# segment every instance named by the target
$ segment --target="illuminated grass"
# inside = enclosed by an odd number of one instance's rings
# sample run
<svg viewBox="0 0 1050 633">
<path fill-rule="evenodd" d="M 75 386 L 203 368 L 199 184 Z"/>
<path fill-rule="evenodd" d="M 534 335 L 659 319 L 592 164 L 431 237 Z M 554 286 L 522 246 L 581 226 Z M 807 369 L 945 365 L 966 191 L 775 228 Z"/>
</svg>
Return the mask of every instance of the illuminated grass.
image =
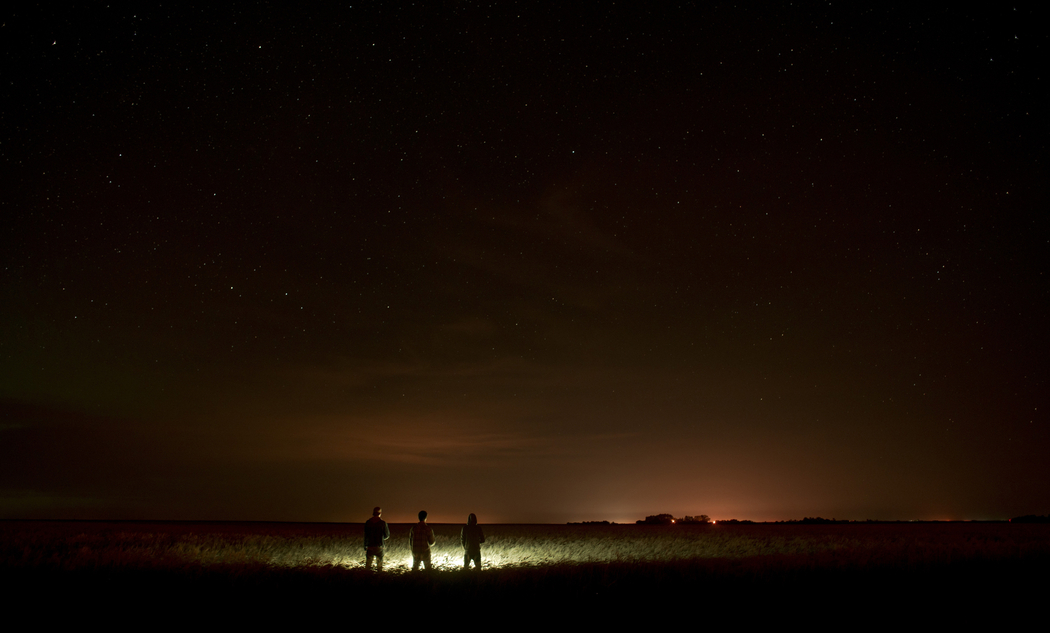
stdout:
<svg viewBox="0 0 1050 633">
<path fill-rule="evenodd" d="M 1050 559 L 1050 526 L 995 524 L 648 526 L 572 526 L 486 525 L 482 572 L 463 572 L 458 526 L 435 525 L 437 540 L 432 556 L 437 572 L 409 574 L 408 525 L 393 525 L 384 574 L 363 570 L 362 525 L 296 524 L 14 522 L 0 522 L 0 583 L 12 588 L 5 595 L 11 604 L 27 605 L 44 614 L 60 603 L 69 614 L 101 612 L 110 617 L 115 603 L 132 622 L 146 621 L 157 613 L 177 614 L 195 623 L 222 611 L 270 625 L 276 612 L 297 621 L 305 613 L 322 614 L 338 627 L 363 604 L 365 622 L 384 623 L 403 614 L 439 612 L 451 605 L 469 605 L 480 618 L 504 618 L 508 612 L 543 617 L 553 604 L 619 625 L 627 610 L 650 616 L 653 605 L 692 605 L 700 600 L 731 625 L 739 615 L 760 613 L 779 622 L 787 614 L 809 618 L 818 605 L 822 614 L 877 613 L 892 621 L 914 617 L 915 600 L 929 598 L 934 587 L 941 597 L 934 602 L 939 623 L 950 606 L 971 619 L 974 605 L 997 615 L 1001 605 L 1041 605 L 1045 589 L 1042 573 Z"/>
<path fill-rule="evenodd" d="M 647 564 L 705 560 L 790 559 L 796 564 L 827 566 L 907 566 L 941 564 L 954 561 L 1015 559 L 1050 555 L 1047 527 L 1001 524 L 896 524 L 815 526 L 783 525 L 717 526 L 663 526 L 485 525 L 486 543 L 481 547 L 485 570 L 596 564 Z M 0 522 L 0 564 L 8 568 L 46 567 L 60 569 L 135 568 L 170 569 L 202 567 L 302 568 L 335 567 L 349 570 L 362 569 L 364 561 L 360 525 L 314 524 Z M 431 551 L 435 569 L 446 571 L 461 569 L 463 558 L 458 525 L 434 525 L 437 542 Z M 385 571 L 397 575 L 412 568 L 407 525 L 393 525 L 386 550 Z"/>
</svg>

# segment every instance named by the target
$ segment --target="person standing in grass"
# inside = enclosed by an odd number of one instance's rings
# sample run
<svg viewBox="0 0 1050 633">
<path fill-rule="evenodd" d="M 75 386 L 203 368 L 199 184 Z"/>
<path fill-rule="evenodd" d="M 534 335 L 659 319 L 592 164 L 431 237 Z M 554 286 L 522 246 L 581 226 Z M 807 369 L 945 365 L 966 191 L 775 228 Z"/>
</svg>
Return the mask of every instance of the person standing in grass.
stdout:
<svg viewBox="0 0 1050 633">
<path fill-rule="evenodd" d="M 430 548 L 435 542 L 435 538 L 433 530 L 426 524 L 427 512 L 424 510 L 418 513 L 419 522 L 410 529 L 409 538 L 412 550 L 413 564 L 412 571 L 417 571 L 422 561 L 425 570 L 429 571 L 431 568 L 431 555 Z"/>
<path fill-rule="evenodd" d="M 467 524 L 461 529 L 461 542 L 465 551 L 464 558 L 464 570 L 470 569 L 470 561 L 473 560 L 475 565 L 475 570 L 481 570 L 481 563 L 480 544 L 485 542 L 485 540 L 482 529 L 477 523 L 477 516 L 473 513 L 469 513 Z"/>
<path fill-rule="evenodd" d="M 377 561 L 376 570 L 382 572 L 385 541 L 390 537 L 389 525 L 380 518 L 382 512 L 380 507 L 374 507 L 372 516 L 364 525 L 364 546 L 366 553 L 366 569 L 371 570 L 373 558 Z"/>
</svg>

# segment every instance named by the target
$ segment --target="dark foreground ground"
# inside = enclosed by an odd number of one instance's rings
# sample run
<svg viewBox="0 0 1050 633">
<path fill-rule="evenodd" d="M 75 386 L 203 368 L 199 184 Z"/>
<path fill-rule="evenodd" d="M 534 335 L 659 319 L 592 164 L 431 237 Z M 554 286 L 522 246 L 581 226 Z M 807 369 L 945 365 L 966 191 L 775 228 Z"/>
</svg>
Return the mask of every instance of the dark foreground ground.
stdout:
<svg viewBox="0 0 1050 633">
<path fill-rule="evenodd" d="M 685 617 L 715 624 L 805 621 L 846 626 L 872 622 L 905 621 L 932 624 L 990 618 L 1001 624 L 1021 624 L 1025 617 L 1042 612 L 1048 594 L 1047 561 L 967 562 L 913 570 L 904 566 L 869 569 L 814 567 L 786 556 L 747 561 L 715 560 L 679 563 L 589 564 L 513 570 L 486 570 L 480 573 L 446 572 L 412 575 L 383 575 L 339 568 L 281 569 L 218 565 L 206 569 L 156 570 L 142 569 L 4 570 L 5 601 L 18 608 L 46 615 L 46 620 L 133 622 L 229 619 L 242 622 L 288 619 L 321 623 L 396 621 L 405 617 L 454 618 L 463 614 L 516 621 L 568 616 L 607 622 L 622 617 Z"/>
<path fill-rule="evenodd" d="M 562 564 L 486 569 L 481 572 L 373 573 L 337 565 L 274 566 L 250 561 L 201 564 L 112 558 L 84 558 L 76 565 L 65 564 L 74 553 L 31 560 L 29 549 L 55 540 L 50 536 L 33 541 L 20 525 L 21 532 L 8 531 L 0 580 L 8 612 L 34 613 L 34 621 L 79 624 L 99 622 L 121 627 L 151 627 L 169 624 L 333 626 L 355 628 L 365 625 L 395 626 L 415 621 L 426 630 L 452 625 L 511 628 L 523 622 L 556 629 L 565 624 L 687 628 L 775 626 L 863 627 L 870 624 L 921 626 L 969 625 L 1026 626 L 1032 617 L 1045 622 L 1044 606 L 1050 587 L 1048 529 L 1028 528 L 1023 538 L 989 528 L 980 544 L 951 550 L 952 556 L 929 556 L 929 548 L 904 547 L 886 551 L 907 552 L 892 560 L 842 549 L 828 552 L 703 558 L 677 561 Z M 827 528 L 826 534 L 849 534 L 849 528 Z"/>
</svg>

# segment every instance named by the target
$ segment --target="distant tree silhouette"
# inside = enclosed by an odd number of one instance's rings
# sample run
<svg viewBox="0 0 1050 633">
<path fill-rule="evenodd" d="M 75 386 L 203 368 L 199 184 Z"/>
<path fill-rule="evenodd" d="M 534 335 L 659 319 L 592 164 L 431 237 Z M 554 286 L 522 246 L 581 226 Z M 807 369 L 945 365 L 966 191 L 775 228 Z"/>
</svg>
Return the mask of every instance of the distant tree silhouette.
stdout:
<svg viewBox="0 0 1050 633">
<path fill-rule="evenodd" d="M 708 515 L 703 514 L 695 516 L 686 516 L 678 522 L 684 523 L 695 524 L 699 523 L 702 524 L 710 523 L 710 518 Z"/>
<path fill-rule="evenodd" d="M 670 514 L 660 514 L 647 516 L 644 520 L 640 520 L 636 521 L 637 524 L 656 525 L 669 525 L 677 523 L 696 524 L 703 524 L 710 523 L 710 518 L 708 515 L 686 516 L 680 519 L 676 519 Z"/>
<path fill-rule="evenodd" d="M 651 515 L 646 517 L 644 521 L 642 520 L 637 521 L 638 524 L 657 525 L 669 525 L 675 523 L 674 517 L 670 514 L 660 514 L 656 515 Z"/>
<path fill-rule="evenodd" d="M 1050 515 L 1046 516 L 1032 515 L 1026 515 L 1018 517 L 1012 518 L 1010 520 L 1011 523 L 1050 523 Z"/>
</svg>

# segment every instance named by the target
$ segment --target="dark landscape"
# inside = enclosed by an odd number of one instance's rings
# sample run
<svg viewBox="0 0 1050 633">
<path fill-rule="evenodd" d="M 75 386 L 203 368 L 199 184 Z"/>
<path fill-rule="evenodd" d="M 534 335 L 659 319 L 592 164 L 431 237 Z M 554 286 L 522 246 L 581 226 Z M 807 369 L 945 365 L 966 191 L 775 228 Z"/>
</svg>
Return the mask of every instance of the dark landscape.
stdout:
<svg viewBox="0 0 1050 633">
<path fill-rule="evenodd" d="M 565 606 L 598 619 L 644 613 L 656 604 L 669 612 L 703 606 L 707 623 L 729 623 L 746 611 L 748 622 L 776 621 L 818 610 L 827 618 L 839 613 L 871 622 L 901 617 L 942 623 L 987 614 L 1008 623 L 1036 611 L 1048 587 L 1045 571 L 1050 559 L 1050 525 L 1001 522 L 699 525 L 641 526 L 486 525 L 485 568 L 478 573 L 459 570 L 462 552 L 457 540 L 459 525 L 434 525 L 440 539 L 434 549 L 437 571 L 407 572 L 406 525 L 393 525 L 386 572 L 368 572 L 362 568 L 361 525 L 193 522 L 58 522 L 6 521 L 0 524 L 1 570 L 12 604 L 56 604 L 122 620 L 148 611 L 166 613 L 177 619 L 212 610 L 229 615 L 246 609 L 249 618 L 305 616 L 317 620 L 338 619 L 322 607 L 349 601 L 364 610 L 355 617 L 384 622 L 400 613 L 437 614 L 450 605 L 470 604 L 473 613 L 496 616 L 506 608 L 524 618 Z M 437 563 L 449 552 L 448 564 Z"/>
<path fill-rule="evenodd" d="M 0 16 L 0 591 L 6 610 L 32 613 L 33 620 L 112 621 L 147 629 L 166 623 L 322 623 L 340 629 L 414 618 L 419 627 L 505 628 L 523 621 L 644 628 L 834 628 L 1022 622 L 1047 595 L 1048 524 L 1006 519 L 1050 513 L 1050 125 L 1047 62 L 1050 38 L 1036 3 L 792 2 L 356 2 L 315 6 L 235 1 L 205 4 L 14 4 Z M 436 531 L 433 573 L 411 574 L 406 533 L 424 509 Z M 362 523 L 376 512 L 392 525 L 384 573 L 364 571 Z M 479 574 L 462 573 L 459 528 L 472 514 L 487 531 Z"/>
</svg>

